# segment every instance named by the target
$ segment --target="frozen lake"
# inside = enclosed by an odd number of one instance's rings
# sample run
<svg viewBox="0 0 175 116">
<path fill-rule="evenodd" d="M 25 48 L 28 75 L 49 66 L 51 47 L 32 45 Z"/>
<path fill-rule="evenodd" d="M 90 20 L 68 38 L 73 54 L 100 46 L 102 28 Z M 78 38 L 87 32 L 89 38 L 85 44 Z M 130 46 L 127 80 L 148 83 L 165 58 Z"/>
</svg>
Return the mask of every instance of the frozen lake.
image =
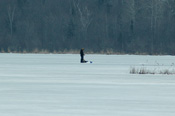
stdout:
<svg viewBox="0 0 175 116">
<path fill-rule="evenodd" d="M 0 54 L 0 116 L 175 116 L 175 75 L 163 75 L 159 74 L 153 75 L 147 75 L 129 74 L 130 67 L 135 66 L 143 66 L 150 68 L 158 67 L 159 68 L 172 68 L 175 62 L 175 56 L 151 56 L 121 55 L 86 55 L 84 59 L 93 61 L 93 64 L 80 64 L 80 57 L 78 54 L 74 55 L 70 54 L 63 55 L 53 54 Z"/>
</svg>

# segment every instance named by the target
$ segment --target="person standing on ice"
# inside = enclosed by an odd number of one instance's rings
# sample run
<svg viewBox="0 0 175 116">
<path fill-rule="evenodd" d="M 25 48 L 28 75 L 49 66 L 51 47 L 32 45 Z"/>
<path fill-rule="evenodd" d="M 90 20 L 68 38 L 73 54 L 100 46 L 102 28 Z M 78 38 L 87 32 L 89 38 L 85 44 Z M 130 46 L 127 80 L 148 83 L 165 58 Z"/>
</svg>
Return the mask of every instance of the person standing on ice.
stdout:
<svg viewBox="0 0 175 116">
<path fill-rule="evenodd" d="M 81 63 L 85 63 L 89 61 L 85 61 L 84 58 L 84 54 L 85 56 L 84 52 L 84 48 L 83 47 L 80 51 L 81 60 L 80 61 Z"/>
</svg>

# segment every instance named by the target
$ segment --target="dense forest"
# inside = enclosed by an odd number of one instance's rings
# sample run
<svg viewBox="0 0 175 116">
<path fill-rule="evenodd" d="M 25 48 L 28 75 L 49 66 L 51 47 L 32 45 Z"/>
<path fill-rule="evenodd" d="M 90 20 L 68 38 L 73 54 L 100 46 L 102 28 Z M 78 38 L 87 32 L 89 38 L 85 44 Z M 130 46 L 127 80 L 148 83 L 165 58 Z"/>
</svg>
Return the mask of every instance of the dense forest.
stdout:
<svg viewBox="0 0 175 116">
<path fill-rule="evenodd" d="M 175 0 L 0 0 L 0 52 L 40 52 L 44 51 L 51 52 L 64 52 L 77 51 L 81 48 L 85 48 L 85 50 L 94 53 L 124 53 L 137 54 L 175 54 Z"/>
</svg>

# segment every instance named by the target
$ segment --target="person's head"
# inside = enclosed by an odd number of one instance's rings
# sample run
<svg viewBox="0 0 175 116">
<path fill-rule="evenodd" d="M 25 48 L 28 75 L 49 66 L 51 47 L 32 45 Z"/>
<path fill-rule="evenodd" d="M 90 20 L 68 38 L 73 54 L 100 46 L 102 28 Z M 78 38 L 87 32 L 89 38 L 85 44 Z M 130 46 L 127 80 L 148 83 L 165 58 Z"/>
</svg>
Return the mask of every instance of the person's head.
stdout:
<svg viewBox="0 0 175 116">
<path fill-rule="evenodd" d="M 81 49 L 84 50 L 84 48 Z"/>
</svg>

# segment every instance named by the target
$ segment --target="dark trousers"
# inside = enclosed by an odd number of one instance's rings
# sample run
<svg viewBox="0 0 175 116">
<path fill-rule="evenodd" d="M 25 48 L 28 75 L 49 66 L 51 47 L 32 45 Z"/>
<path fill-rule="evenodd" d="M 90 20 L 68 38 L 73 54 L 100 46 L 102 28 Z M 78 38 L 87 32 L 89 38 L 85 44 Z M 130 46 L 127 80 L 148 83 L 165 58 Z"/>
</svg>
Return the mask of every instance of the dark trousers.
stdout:
<svg viewBox="0 0 175 116">
<path fill-rule="evenodd" d="M 82 63 L 86 63 L 87 61 L 84 60 L 84 56 L 81 56 L 81 58 L 80 62 Z"/>
<path fill-rule="evenodd" d="M 81 56 L 81 61 L 79 62 L 83 63 L 84 61 L 84 56 Z"/>
</svg>

